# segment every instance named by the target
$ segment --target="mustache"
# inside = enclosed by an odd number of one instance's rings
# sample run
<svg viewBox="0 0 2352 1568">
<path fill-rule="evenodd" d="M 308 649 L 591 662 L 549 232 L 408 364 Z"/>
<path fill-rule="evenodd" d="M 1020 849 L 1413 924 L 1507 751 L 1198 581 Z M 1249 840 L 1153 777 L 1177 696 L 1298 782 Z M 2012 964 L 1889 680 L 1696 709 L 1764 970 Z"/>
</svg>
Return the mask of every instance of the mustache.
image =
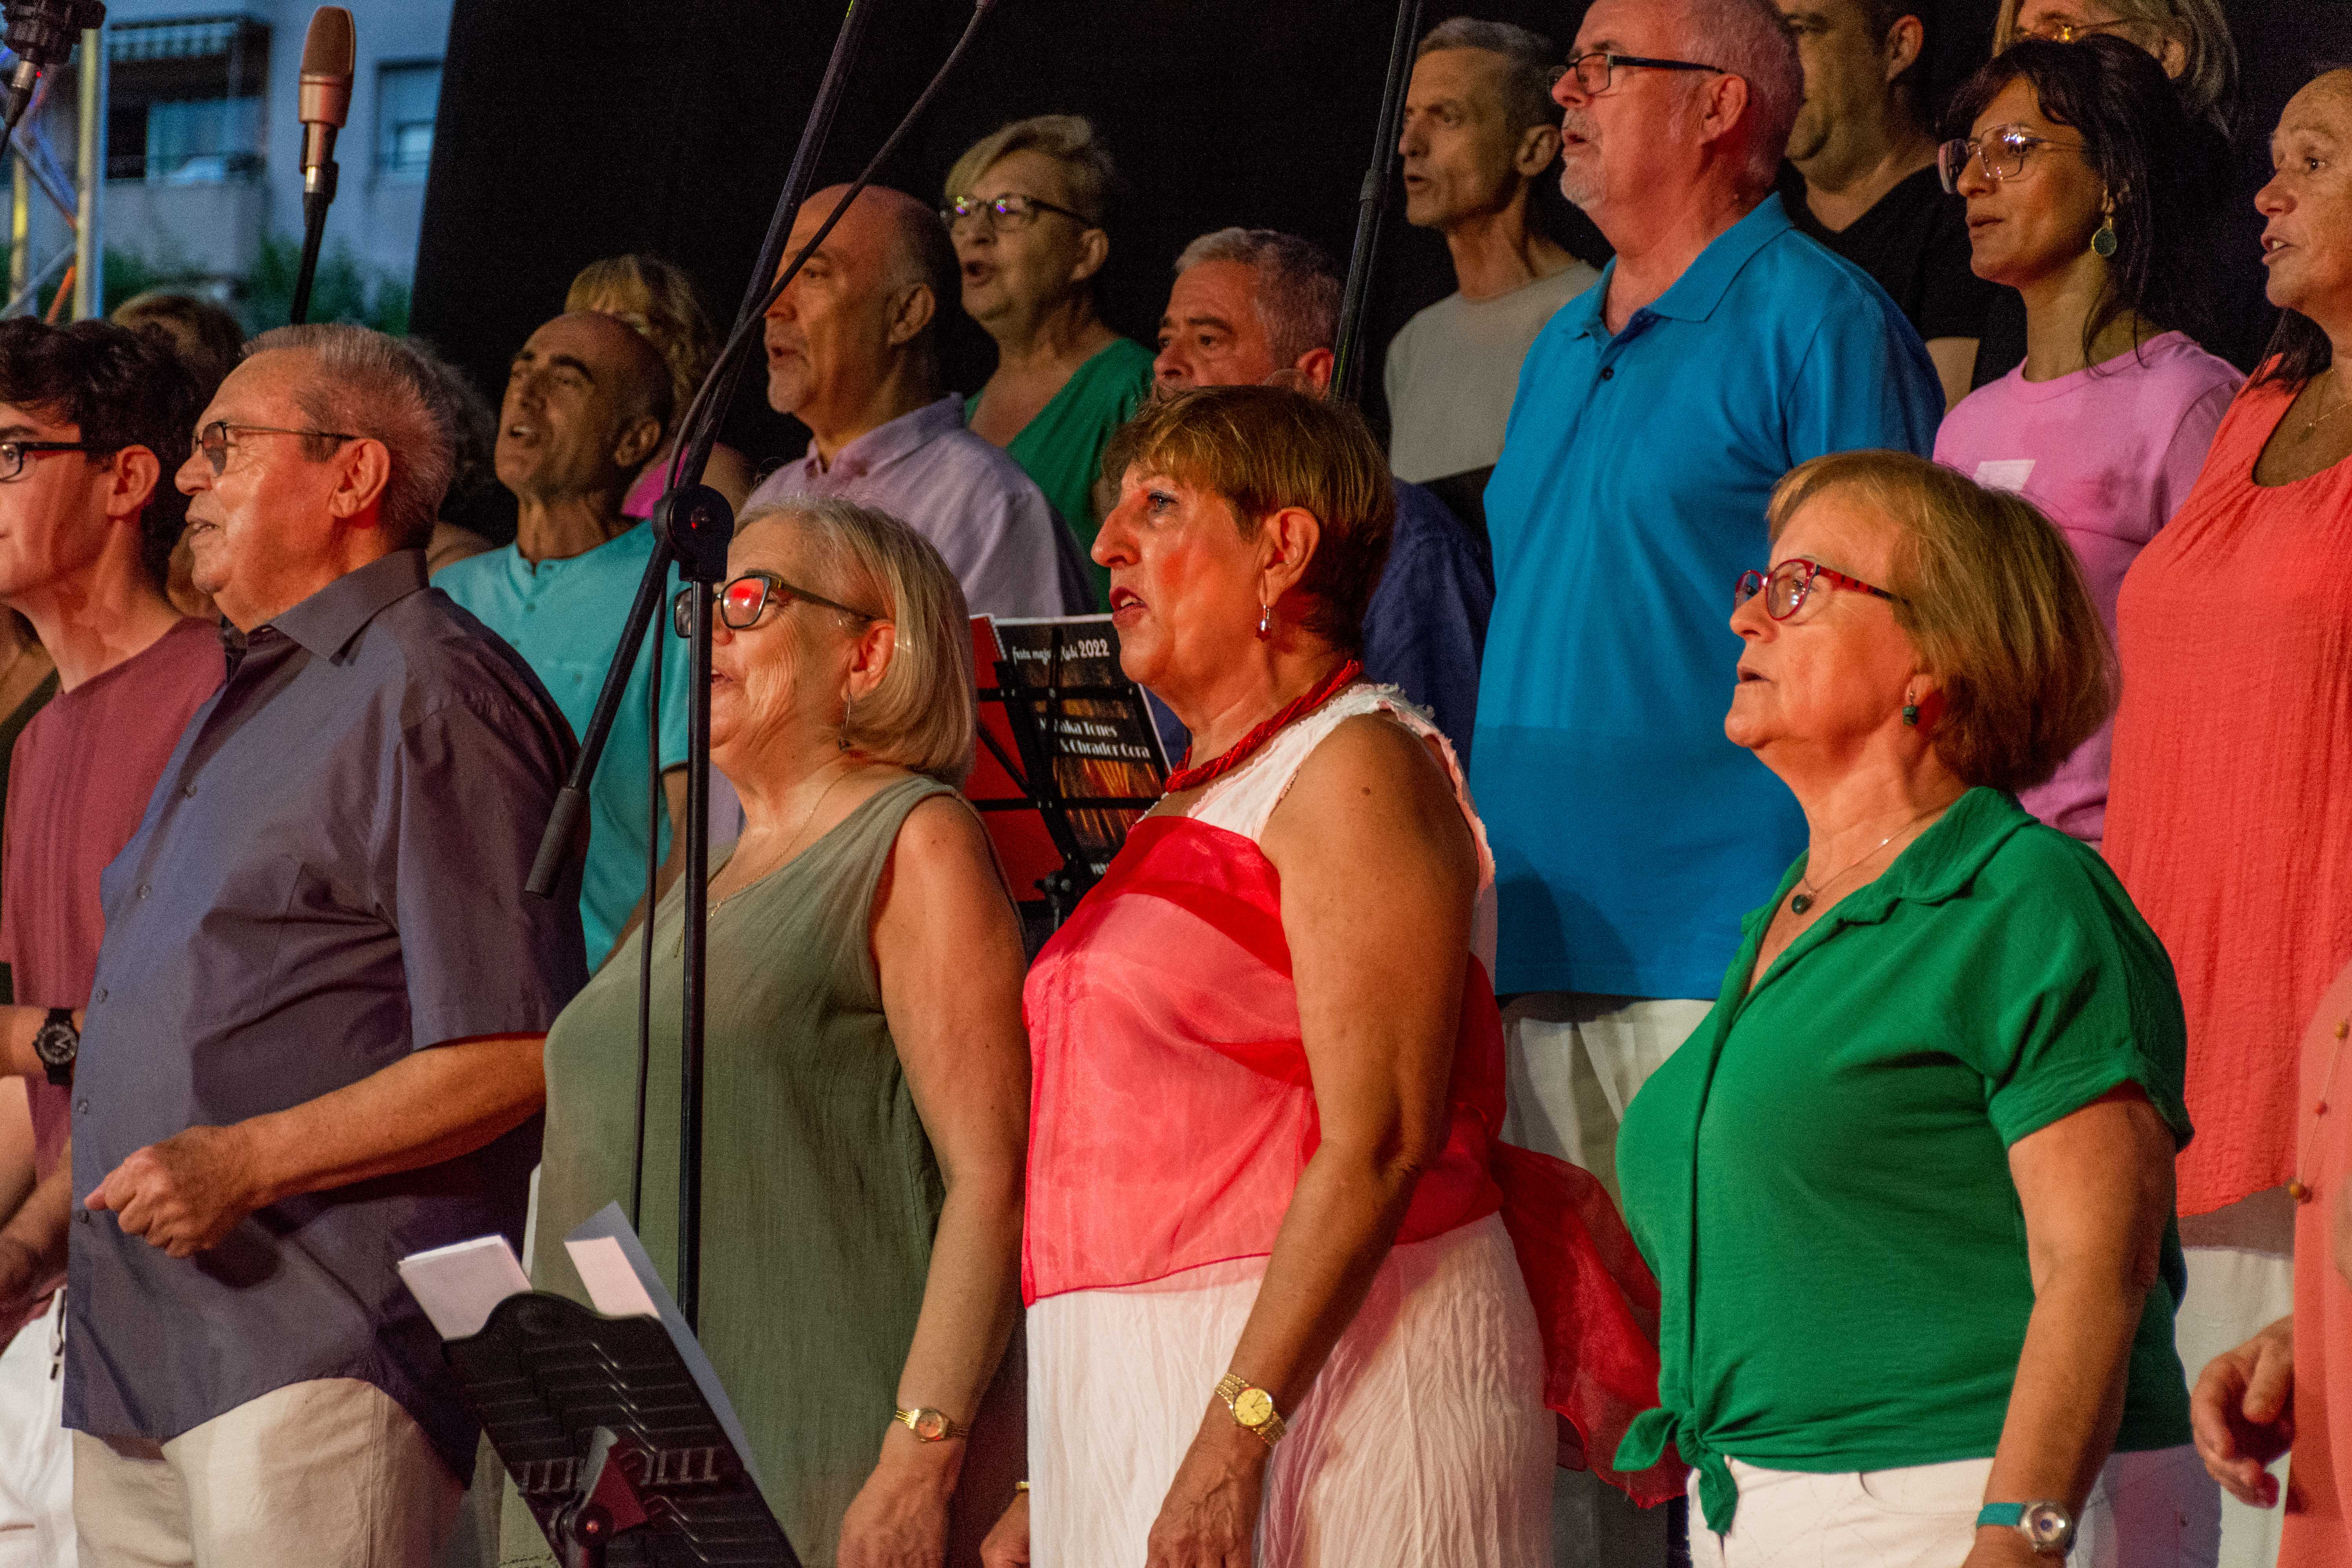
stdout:
<svg viewBox="0 0 2352 1568">
<path fill-rule="evenodd" d="M 1576 110 L 1565 110 L 1562 114 L 1561 128 L 1563 134 L 1576 136 L 1589 142 L 1597 143 L 1600 139 L 1598 125 L 1589 114 Z"/>
</svg>

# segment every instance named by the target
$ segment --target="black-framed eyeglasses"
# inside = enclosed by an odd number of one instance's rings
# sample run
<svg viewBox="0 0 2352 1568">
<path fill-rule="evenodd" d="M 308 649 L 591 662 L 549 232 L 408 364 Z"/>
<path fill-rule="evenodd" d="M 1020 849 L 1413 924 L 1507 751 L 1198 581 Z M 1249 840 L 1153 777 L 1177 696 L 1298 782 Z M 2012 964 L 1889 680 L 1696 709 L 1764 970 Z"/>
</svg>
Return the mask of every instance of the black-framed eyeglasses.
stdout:
<svg viewBox="0 0 2352 1568">
<path fill-rule="evenodd" d="M 1958 138 L 1944 142 L 1937 150 L 1937 166 L 1944 190 L 1957 195 L 1958 183 L 1972 154 L 1988 179 L 1997 183 L 2021 176 L 2030 153 L 2038 147 L 2084 152 L 2084 144 L 2079 142 L 2061 142 L 2039 136 L 2013 124 L 1989 128 L 1976 139 Z"/>
<path fill-rule="evenodd" d="M 941 220 L 952 235 L 975 227 L 1018 229 L 1028 227 L 1041 213 L 1061 214 L 1086 227 L 1096 227 L 1096 220 L 1065 206 L 1021 194 L 1006 193 L 989 199 L 968 195 L 949 198 L 939 209 Z"/>
<path fill-rule="evenodd" d="M 1785 620 L 1798 613 L 1817 583 L 1826 583 L 1834 587 L 1867 594 L 1895 603 L 1906 602 L 1897 595 L 1806 558 L 1790 558 L 1777 564 L 1769 574 L 1752 570 L 1744 573 L 1736 584 L 1733 602 L 1735 610 L 1763 592 L 1766 609 L 1774 620 Z"/>
<path fill-rule="evenodd" d="M 867 622 L 884 618 L 807 591 L 768 571 L 753 570 L 740 574 L 719 586 L 715 600 L 719 618 L 730 630 L 743 631 L 755 626 L 772 603 L 780 606 L 800 600 Z M 682 589 L 673 599 L 673 628 L 678 637 L 689 637 L 691 629 L 692 588 Z"/>
<path fill-rule="evenodd" d="M 216 477 L 225 472 L 229 453 L 236 444 L 230 439 L 231 433 L 250 434 L 278 434 L 343 442 L 364 439 L 359 435 L 313 429 L 269 426 L 232 422 L 224 419 L 215 421 L 202 427 L 196 440 L 196 447 L 205 458 Z"/>
<path fill-rule="evenodd" d="M 1638 57 L 1605 52 L 1589 52 L 1568 60 L 1564 74 L 1573 76 L 1580 91 L 1590 98 L 1608 91 L 1613 71 L 1622 68 L 1730 74 L 1720 68 L 1703 63 L 1675 59 Z"/>
<path fill-rule="evenodd" d="M 79 452 L 94 455 L 110 455 L 121 447 L 91 443 L 35 440 L 10 440 L 0 443 L 0 482 L 10 482 L 21 477 L 29 457 L 62 452 Z"/>
</svg>

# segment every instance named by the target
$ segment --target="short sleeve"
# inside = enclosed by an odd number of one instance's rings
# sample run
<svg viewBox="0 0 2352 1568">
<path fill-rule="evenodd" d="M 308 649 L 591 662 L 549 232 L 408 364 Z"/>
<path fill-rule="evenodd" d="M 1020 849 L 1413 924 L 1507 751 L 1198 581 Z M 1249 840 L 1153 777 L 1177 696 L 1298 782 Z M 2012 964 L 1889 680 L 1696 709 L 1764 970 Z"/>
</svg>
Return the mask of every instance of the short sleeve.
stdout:
<svg viewBox="0 0 2352 1568">
<path fill-rule="evenodd" d="M 404 732 L 394 761 L 393 807 L 386 825 L 397 840 L 377 858 L 392 870 L 389 908 L 399 939 L 411 1012 L 410 1037 L 416 1047 L 483 1036 L 543 1033 L 587 979 L 575 872 L 552 899 L 535 899 L 523 889 L 562 775 L 565 748 L 545 717 L 514 710 L 511 705 L 483 697 L 446 702 Z"/>
<path fill-rule="evenodd" d="M 1399 686 L 1414 703 L 1430 710 L 1459 756 L 1466 758 L 1475 718 L 1481 652 L 1494 598 L 1491 574 L 1481 567 L 1466 529 L 1428 491 L 1399 484 L 1400 535 L 1365 618 L 1363 664 L 1370 680 Z M 1428 509 L 1411 530 L 1402 526 L 1404 506 Z"/>
<path fill-rule="evenodd" d="M 1993 1034 L 1987 1070 L 1989 1117 L 2004 1143 L 2011 1145 L 2126 1083 L 2138 1085 L 2181 1145 L 2191 1131 L 2184 1101 L 2186 1026 L 2178 984 L 2164 950 L 2102 867 L 2077 864 L 2044 867 L 2041 876 L 2016 888 L 2001 918 L 1979 928 L 1986 960 L 1979 974 L 1979 995 L 1999 999 L 1990 1010 Z"/>
<path fill-rule="evenodd" d="M 1931 453 L 1945 405 L 1940 383 L 1919 334 L 1881 291 L 1853 285 L 1843 299 L 1827 300 L 1785 405 L 1791 467 L 1830 452 L 1883 447 L 1924 456 Z"/>
<path fill-rule="evenodd" d="M 2180 420 L 2163 456 L 2158 479 L 2162 490 L 2157 499 L 2159 521 L 2168 521 L 2189 496 L 2201 472 L 2221 424 L 2236 395 L 2239 383 L 2229 379 L 2208 389 L 2192 403 Z"/>
</svg>

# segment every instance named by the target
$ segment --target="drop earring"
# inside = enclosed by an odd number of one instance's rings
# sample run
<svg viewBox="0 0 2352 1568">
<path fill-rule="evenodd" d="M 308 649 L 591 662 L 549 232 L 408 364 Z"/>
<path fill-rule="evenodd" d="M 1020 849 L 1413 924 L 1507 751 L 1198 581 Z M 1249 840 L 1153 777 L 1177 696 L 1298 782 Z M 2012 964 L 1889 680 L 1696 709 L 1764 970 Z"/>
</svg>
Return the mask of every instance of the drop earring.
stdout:
<svg viewBox="0 0 2352 1568">
<path fill-rule="evenodd" d="M 1260 641 L 1270 640 L 1273 630 L 1273 611 L 1270 605 L 1262 605 L 1260 619 L 1257 624 L 1255 635 Z"/>
<path fill-rule="evenodd" d="M 2103 200 L 2103 225 L 2095 232 L 2090 243 L 2092 252 L 2103 259 L 2114 258 L 2119 244 L 2114 225 L 2114 201 L 2110 193 Z"/>
<path fill-rule="evenodd" d="M 1902 722 L 1907 727 L 1915 728 L 1918 725 L 1919 709 L 1914 693 L 1906 689 L 1905 702 L 1901 711 Z"/>
</svg>

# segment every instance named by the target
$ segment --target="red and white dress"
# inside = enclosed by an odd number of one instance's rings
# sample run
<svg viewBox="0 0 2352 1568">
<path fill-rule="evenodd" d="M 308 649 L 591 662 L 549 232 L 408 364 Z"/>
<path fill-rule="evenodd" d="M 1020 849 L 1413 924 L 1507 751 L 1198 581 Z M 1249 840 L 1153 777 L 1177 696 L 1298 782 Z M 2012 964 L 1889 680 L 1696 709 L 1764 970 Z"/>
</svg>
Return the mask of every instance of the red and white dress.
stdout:
<svg viewBox="0 0 2352 1568">
<path fill-rule="evenodd" d="M 1029 1363 L 1031 1544 L 1036 1568 L 1096 1568 L 1144 1562 L 1148 1534 L 1253 1307 L 1275 1237 L 1320 1133 L 1281 915 L 1279 876 L 1258 846 L 1265 826 L 1308 754 L 1346 720 L 1378 712 L 1412 731 L 1444 763 L 1479 848 L 1479 947 L 1492 952 L 1493 864 L 1450 746 L 1394 689 L 1356 685 L 1287 727 L 1179 814 L 1148 816 L 1032 968 L 1024 996 L 1034 1065 L 1024 1273 Z M 1469 952 L 1444 1152 L 1422 1178 L 1401 1231 L 1363 1305 L 1289 1421 L 1269 1468 L 1255 1560 L 1270 1568 L 1510 1568 L 1550 1563 L 1549 1471 L 1584 1438 L 1605 1466 L 1631 1415 L 1655 1401 L 1654 1289 L 1599 1184 L 1575 1168 L 1496 1142 L 1503 1111 L 1502 1035 L 1486 964 Z M 1680 1473 L 1614 1479 L 1646 1502 L 1675 1493 Z"/>
</svg>

